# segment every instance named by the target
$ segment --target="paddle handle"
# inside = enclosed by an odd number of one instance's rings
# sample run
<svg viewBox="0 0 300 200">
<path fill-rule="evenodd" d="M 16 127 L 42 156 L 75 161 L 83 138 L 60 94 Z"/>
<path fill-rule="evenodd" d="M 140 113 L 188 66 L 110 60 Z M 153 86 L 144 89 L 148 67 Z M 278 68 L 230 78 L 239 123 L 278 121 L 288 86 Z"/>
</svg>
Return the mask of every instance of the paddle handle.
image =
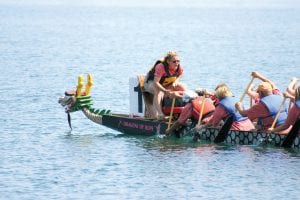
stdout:
<svg viewBox="0 0 300 200">
<path fill-rule="evenodd" d="M 277 121 L 282 109 L 284 104 L 286 100 L 286 97 L 284 97 L 282 102 L 276 115 L 271 127 L 271 129 L 274 129 L 275 126 Z"/>
<path fill-rule="evenodd" d="M 245 90 L 244 91 L 243 95 L 241 97 L 239 102 L 242 102 L 247 92 L 255 78 L 256 77 L 252 77 L 252 78 L 248 84 Z"/>
<path fill-rule="evenodd" d="M 292 101 L 291 98 L 289 102 L 288 113 L 290 110 L 292 105 Z"/>
<path fill-rule="evenodd" d="M 204 109 L 205 99 L 206 99 L 204 95 L 202 101 L 201 105 L 201 109 L 199 115 L 199 117 L 197 125 L 200 126 L 203 114 Z"/>
<path fill-rule="evenodd" d="M 173 113 L 175 105 L 175 98 L 173 98 L 172 103 L 172 105 L 170 115 L 168 124 L 168 128 L 167 129 L 171 128 L 170 127 L 173 115 Z"/>
</svg>

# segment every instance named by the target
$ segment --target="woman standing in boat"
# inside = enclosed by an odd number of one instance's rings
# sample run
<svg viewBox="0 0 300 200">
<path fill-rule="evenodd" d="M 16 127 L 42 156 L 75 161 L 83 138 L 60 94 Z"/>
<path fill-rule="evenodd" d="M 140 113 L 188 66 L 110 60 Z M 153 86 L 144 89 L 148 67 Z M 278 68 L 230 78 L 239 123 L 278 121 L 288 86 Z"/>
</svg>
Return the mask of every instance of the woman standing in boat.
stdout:
<svg viewBox="0 0 300 200">
<path fill-rule="evenodd" d="M 169 51 L 166 55 L 162 60 L 158 60 L 152 68 L 148 73 L 145 79 L 144 87 L 144 91 L 153 94 L 153 102 L 154 108 L 151 112 L 151 117 L 158 119 L 163 119 L 164 115 L 162 111 L 161 105 L 161 101 L 164 95 L 170 97 L 174 97 L 178 95 L 178 93 L 174 93 L 174 91 L 182 91 L 186 90 L 186 86 L 178 81 L 183 74 L 183 69 L 180 63 L 179 55 L 174 51 Z"/>
<path fill-rule="evenodd" d="M 234 97 L 228 86 L 225 84 L 221 84 L 216 87 L 215 92 L 216 97 L 220 100 L 214 112 L 212 117 L 203 127 L 203 128 L 211 126 L 217 127 L 223 119 L 224 122 L 229 116 L 233 116 L 234 117 L 234 121 L 231 127 L 232 130 L 250 131 L 251 130 L 255 129 L 255 128 L 251 121 L 246 117 L 241 116 L 239 112 L 235 110 L 235 103 L 238 101 L 236 97 Z"/>
</svg>

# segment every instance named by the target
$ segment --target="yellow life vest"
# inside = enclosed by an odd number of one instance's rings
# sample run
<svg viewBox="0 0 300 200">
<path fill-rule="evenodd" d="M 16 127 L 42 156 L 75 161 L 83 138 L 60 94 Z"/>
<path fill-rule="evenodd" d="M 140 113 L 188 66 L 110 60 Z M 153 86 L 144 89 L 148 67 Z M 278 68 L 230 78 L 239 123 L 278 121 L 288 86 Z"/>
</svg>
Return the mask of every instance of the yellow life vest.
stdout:
<svg viewBox="0 0 300 200">
<path fill-rule="evenodd" d="M 146 81 L 150 81 L 154 80 L 155 67 L 159 64 L 161 63 L 165 66 L 164 67 L 166 74 L 165 76 L 161 77 L 160 84 L 161 84 L 165 87 L 171 84 L 177 80 L 179 76 L 179 74 L 180 64 L 176 71 L 173 75 L 170 75 L 168 64 L 164 59 L 159 59 L 161 60 L 156 61 L 154 65 L 148 73 L 147 77 L 148 77 Z"/>
</svg>

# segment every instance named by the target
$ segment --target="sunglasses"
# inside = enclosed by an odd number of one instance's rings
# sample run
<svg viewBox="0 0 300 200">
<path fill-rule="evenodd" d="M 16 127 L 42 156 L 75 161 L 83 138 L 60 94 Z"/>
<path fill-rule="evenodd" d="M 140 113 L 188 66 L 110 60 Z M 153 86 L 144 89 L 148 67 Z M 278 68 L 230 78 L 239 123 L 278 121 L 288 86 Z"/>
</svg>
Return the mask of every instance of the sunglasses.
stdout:
<svg viewBox="0 0 300 200">
<path fill-rule="evenodd" d="M 175 64 L 176 63 L 180 63 L 180 60 L 175 60 L 171 62 Z"/>
</svg>

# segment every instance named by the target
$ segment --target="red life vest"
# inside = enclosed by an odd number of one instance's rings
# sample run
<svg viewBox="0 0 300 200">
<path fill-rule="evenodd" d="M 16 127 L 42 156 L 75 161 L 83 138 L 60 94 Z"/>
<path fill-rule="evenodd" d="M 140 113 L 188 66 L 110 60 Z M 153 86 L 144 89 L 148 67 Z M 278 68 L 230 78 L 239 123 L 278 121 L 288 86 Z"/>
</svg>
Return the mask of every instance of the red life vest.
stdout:
<svg viewBox="0 0 300 200">
<path fill-rule="evenodd" d="M 176 98 L 173 113 L 173 118 L 176 119 L 177 119 L 182 111 L 186 103 L 182 101 L 182 98 Z M 173 99 L 168 97 L 164 97 L 162 103 L 162 113 L 163 111 L 164 115 L 169 116 L 171 112 L 172 108 L 172 103 Z"/>
</svg>

